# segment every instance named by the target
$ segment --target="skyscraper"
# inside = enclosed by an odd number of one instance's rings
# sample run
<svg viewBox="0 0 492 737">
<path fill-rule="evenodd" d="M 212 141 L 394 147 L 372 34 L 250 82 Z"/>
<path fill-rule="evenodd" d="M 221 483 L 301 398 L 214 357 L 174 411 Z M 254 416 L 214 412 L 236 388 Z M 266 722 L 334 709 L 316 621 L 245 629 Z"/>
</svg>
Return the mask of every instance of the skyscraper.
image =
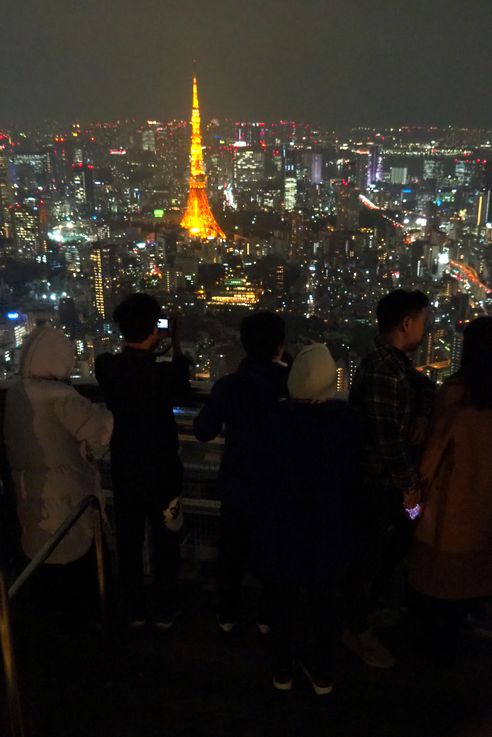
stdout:
<svg viewBox="0 0 492 737">
<path fill-rule="evenodd" d="M 381 181 L 383 177 L 383 148 L 379 145 L 375 144 L 369 147 L 368 177 L 368 186 L 375 185 Z"/>
<path fill-rule="evenodd" d="M 405 185 L 408 180 L 408 167 L 404 166 L 396 166 L 390 168 L 390 180 L 391 184 L 400 185 Z"/>
<path fill-rule="evenodd" d="M 27 260 L 41 259 L 46 256 L 47 248 L 46 233 L 47 235 L 47 213 L 44 201 L 31 202 L 22 204 L 17 204 L 11 207 L 11 212 L 12 222 L 18 256 Z"/>
<path fill-rule="evenodd" d="M 337 195 L 337 211 L 336 224 L 337 230 L 345 230 L 354 231 L 358 229 L 359 225 L 359 212 L 360 208 L 359 195 L 359 191 L 351 185 L 342 184 Z"/>
<path fill-rule="evenodd" d="M 265 166 L 265 155 L 263 150 L 256 150 L 251 147 L 242 147 L 236 146 L 234 150 L 234 183 L 237 191 L 249 190 L 259 183 L 264 178 Z"/>
<path fill-rule="evenodd" d="M 286 146 L 283 151 L 284 161 L 284 206 L 286 211 L 292 211 L 296 208 L 297 192 L 297 178 L 296 165 L 294 153 Z"/>
<path fill-rule="evenodd" d="M 186 210 L 180 226 L 187 230 L 192 237 L 202 239 L 225 238 L 225 234 L 216 221 L 211 211 L 206 190 L 206 178 L 203 160 L 199 105 L 196 78 L 193 78 L 193 93 L 192 116 L 191 121 L 192 131 L 190 162 L 189 192 Z"/>
<path fill-rule="evenodd" d="M 9 205 L 12 205 L 12 199 L 11 190 L 8 173 L 8 158 L 0 144 L 0 234 L 8 238 L 11 234 L 11 219 Z"/>
<path fill-rule="evenodd" d="M 90 275 L 92 291 L 92 304 L 94 311 L 98 318 L 105 320 L 109 319 L 113 308 L 119 285 L 119 266 L 117 257 L 115 253 L 115 247 L 103 242 L 96 242 L 92 248 L 90 255 L 91 272 Z"/>
<path fill-rule="evenodd" d="M 451 362 L 450 368 L 452 373 L 459 371 L 461 363 L 462 354 L 463 348 L 463 338 L 464 324 L 457 325 L 453 333 L 452 341 L 451 346 L 451 354 L 450 358 Z"/>
<path fill-rule="evenodd" d="M 78 207 L 92 215 L 94 208 L 94 192 L 93 169 L 93 165 L 89 164 L 72 164 L 72 184 L 74 192 L 74 198 Z"/>
</svg>

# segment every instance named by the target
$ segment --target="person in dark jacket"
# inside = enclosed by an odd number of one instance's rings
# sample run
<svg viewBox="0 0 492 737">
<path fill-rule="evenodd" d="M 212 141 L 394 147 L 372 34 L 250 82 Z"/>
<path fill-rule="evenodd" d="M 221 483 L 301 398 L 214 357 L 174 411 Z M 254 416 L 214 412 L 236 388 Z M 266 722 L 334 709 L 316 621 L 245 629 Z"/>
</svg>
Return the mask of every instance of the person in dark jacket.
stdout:
<svg viewBox="0 0 492 737">
<path fill-rule="evenodd" d="M 291 399 L 280 403 L 270 411 L 264 430 L 262 517 L 258 526 L 255 557 L 259 575 L 270 589 L 272 600 L 273 684 L 278 690 L 290 690 L 293 684 L 294 664 L 294 633 L 300 588 L 305 589 L 311 617 L 311 645 L 302 657 L 301 667 L 318 695 L 326 695 L 332 691 L 332 653 L 335 634 L 335 594 L 348 558 L 350 542 L 348 515 L 353 485 L 354 461 L 358 453 L 358 424 L 348 402 L 332 399 L 336 389 L 336 365 L 327 347 L 318 343 L 303 348 L 295 359 L 289 377 L 288 386 Z"/>
<path fill-rule="evenodd" d="M 179 530 L 182 518 L 179 502 L 182 483 L 182 467 L 178 452 L 178 434 L 173 412 L 173 399 L 189 392 L 189 360 L 181 354 L 177 327 L 172 333 L 173 358 L 170 363 L 154 350 L 163 337 L 156 324 L 161 314 L 160 304 L 147 294 L 132 294 L 115 309 L 114 318 L 126 342 L 123 353 L 99 355 L 96 360 L 95 372 L 106 402 L 114 416 L 114 430 L 111 442 L 111 464 L 115 509 L 120 585 L 125 612 L 132 627 L 144 626 L 147 616 L 144 598 L 142 553 L 147 519 L 150 523 L 154 574 L 154 614 L 156 625 L 163 629 L 172 625 L 177 605 L 177 581 L 179 562 Z"/>
<path fill-rule="evenodd" d="M 418 291 L 395 290 L 381 298 L 377 310 L 379 331 L 374 350 L 363 359 L 354 378 L 348 400 L 361 419 L 364 431 L 361 458 L 361 479 L 357 501 L 354 507 L 354 517 L 357 530 L 354 557 L 347 581 L 347 628 L 343 640 L 365 663 L 374 667 L 389 668 L 394 664 L 394 658 L 373 633 L 370 624 L 370 614 L 377 606 L 379 597 L 398 564 L 402 562 L 409 549 L 412 528 L 406 510 L 417 509 L 421 494 L 418 464 L 433 408 L 436 390 L 434 384 L 415 368 L 409 354 L 419 347 L 425 333 L 429 302 L 426 295 Z"/>
<path fill-rule="evenodd" d="M 250 553 L 251 536 L 261 509 L 261 500 L 258 494 L 258 473 L 259 441 L 263 419 L 272 405 L 287 395 L 288 366 L 281 361 L 284 349 L 285 327 L 283 319 L 274 313 L 260 311 L 245 318 L 241 326 L 241 340 L 247 355 L 236 372 L 219 379 L 213 387 L 210 396 L 195 421 L 194 430 L 198 440 L 211 441 L 225 428 L 225 446 L 219 474 L 218 487 L 221 500 L 221 537 L 219 547 L 218 591 L 219 595 L 219 625 L 224 632 L 231 632 L 240 617 L 242 580 Z M 261 631 L 268 632 L 269 611 L 267 595 L 260 600 L 259 623 Z"/>
</svg>

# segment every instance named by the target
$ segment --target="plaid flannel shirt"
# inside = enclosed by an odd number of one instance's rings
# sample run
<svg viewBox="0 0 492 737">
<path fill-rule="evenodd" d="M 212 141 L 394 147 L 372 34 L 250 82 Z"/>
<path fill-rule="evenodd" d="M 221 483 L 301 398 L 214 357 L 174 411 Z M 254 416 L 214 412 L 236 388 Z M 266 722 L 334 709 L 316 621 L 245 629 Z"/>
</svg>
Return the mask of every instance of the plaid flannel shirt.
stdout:
<svg viewBox="0 0 492 737">
<path fill-rule="evenodd" d="M 374 350 L 363 359 L 355 375 L 350 394 L 350 402 L 361 418 L 365 429 L 362 453 L 362 473 L 365 484 L 396 488 L 403 493 L 414 490 L 420 482 L 414 454 L 408 440 L 409 429 L 413 420 L 422 416 L 431 417 L 435 393 L 435 385 L 415 368 L 412 361 L 406 354 L 390 345 L 379 337 Z"/>
</svg>

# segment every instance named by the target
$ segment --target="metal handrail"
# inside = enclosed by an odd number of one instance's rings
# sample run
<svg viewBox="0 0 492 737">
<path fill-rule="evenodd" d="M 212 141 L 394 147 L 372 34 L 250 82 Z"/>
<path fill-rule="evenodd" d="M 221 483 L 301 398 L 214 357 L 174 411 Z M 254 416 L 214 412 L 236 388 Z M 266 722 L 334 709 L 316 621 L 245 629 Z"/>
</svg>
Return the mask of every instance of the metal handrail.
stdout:
<svg viewBox="0 0 492 737">
<path fill-rule="evenodd" d="M 103 537 L 103 511 L 101 500 L 95 495 L 86 496 L 54 533 L 8 589 L 4 570 L 0 568 L 0 641 L 5 678 L 12 737 L 25 737 L 24 723 L 19 691 L 13 643 L 10 610 L 10 601 L 58 546 L 86 510 L 92 505 L 97 514 L 94 533 L 94 537 L 97 565 L 98 584 L 103 631 L 107 631 L 108 615 Z"/>
</svg>

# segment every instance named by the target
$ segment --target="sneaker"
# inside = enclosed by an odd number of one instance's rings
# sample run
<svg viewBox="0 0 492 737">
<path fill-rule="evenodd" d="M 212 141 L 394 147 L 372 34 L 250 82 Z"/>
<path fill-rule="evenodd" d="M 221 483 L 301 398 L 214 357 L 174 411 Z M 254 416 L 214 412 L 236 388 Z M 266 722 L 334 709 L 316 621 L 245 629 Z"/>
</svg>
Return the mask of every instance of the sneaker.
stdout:
<svg viewBox="0 0 492 737">
<path fill-rule="evenodd" d="M 286 666 L 278 667 L 274 667 L 273 681 L 273 685 L 276 690 L 281 691 L 288 691 L 292 690 L 293 682 L 292 667 Z"/>
<path fill-rule="evenodd" d="M 219 619 L 218 624 L 219 627 L 224 633 L 229 634 L 235 629 L 236 625 L 236 623 L 230 622 L 221 622 Z"/>
<path fill-rule="evenodd" d="M 349 630 L 345 630 L 342 638 L 345 645 L 354 652 L 369 666 L 382 669 L 388 669 L 394 666 L 396 661 L 394 657 L 378 639 L 370 629 L 358 634 L 354 633 Z"/>
<path fill-rule="evenodd" d="M 154 624 L 156 628 L 162 631 L 168 630 L 172 628 L 180 612 L 179 610 L 168 612 L 170 611 L 162 611 L 155 615 L 154 620 Z"/>
<path fill-rule="evenodd" d="M 376 629 L 390 629 L 395 627 L 399 622 L 401 618 L 401 610 L 393 609 L 386 607 L 388 608 L 382 608 L 375 611 L 369 616 L 369 622 L 370 626 Z"/>
<path fill-rule="evenodd" d="M 316 695 L 321 696 L 329 695 L 333 690 L 333 685 L 331 677 L 317 673 L 311 668 L 302 663 L 301 664 L 301 669 L 310 682 Z"/>
<path fill-rule="evenodd" d="M 466 635 L 470 635 L 482 639 L 492 640 L 492 622 L 489 617 L 487 620 L 485 617 L 481 618 L 478 617 L 469 613 L 463 620 L 459 629 Z"/>
<path fill-rule="evenodd" d="M 268 635 L 271 631 L 271 626 L 265 623 L 257 623 L 257 628 L 261 635 Z"/>
<path fill-rule="evenodd" d="M 145 605 L 141 602 L 137 601 L 133 602 L 133 601 L 128 602 L 124 601 L 122 604 L 122 612 L 123 622 L 124 620 L 131 629 L 141 629 L 147 624 L 147 611 Z"/>
</svg>

